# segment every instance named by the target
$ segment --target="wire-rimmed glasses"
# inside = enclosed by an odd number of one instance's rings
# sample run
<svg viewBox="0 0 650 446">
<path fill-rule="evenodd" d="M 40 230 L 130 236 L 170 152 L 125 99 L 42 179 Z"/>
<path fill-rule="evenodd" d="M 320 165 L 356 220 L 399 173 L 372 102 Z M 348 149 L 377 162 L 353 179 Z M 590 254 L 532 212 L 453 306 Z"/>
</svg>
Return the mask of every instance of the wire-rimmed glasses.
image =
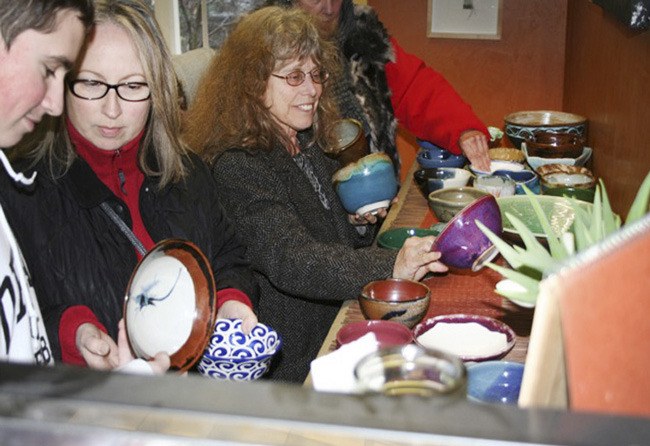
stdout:
<svg viewBox="0 0 650 446">
<path fill-rule="evenodd" d="M 329 73 L 325 70 L 321 68 L 316 68 L 308 72 L 305 72 L 301 70 L 295 70 L 291 72 L 284 76 L 272 73 L 271 75 L 277 78 L 283 79 L 291 86 L 298 86 L 304 83 L 304 82 L 308 73 L 315 84 L 322 84 L 326 82 L 329 77 Z"/>
<path fill-rule="evenodd" d="M 151 93 L 148 84 L 144 82 L 128 82 L 117 84 L 109 84 L 98 80 L 82 79 L 78 79 L 68 82 L 69 88 L 73 95 L 82 99 L 91 100 L 97 100 L 106 96 L 111 89 L 115 90 L 119 98 L 125 101 L 132 102 L 139 102 L 149 99 Z"/>
</svg>

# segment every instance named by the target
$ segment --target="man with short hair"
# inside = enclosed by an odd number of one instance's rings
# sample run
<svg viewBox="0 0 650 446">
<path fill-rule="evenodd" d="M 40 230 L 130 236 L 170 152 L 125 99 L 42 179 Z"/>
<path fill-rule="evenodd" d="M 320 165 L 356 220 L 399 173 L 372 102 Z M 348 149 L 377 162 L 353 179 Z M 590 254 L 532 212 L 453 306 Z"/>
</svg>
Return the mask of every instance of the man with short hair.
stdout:
<svg viewBox="0 0 650 446">
<path fill-rule="evenodd" d="M 11 147 L 20 141 L 25 134 L 31 132 L 44 115 L 59 116 L 63 110 L 64 76 L 72 67 L 82 45 L 86 31 L 92 26 L 94 15 L 92 0 L 0 0 L 0 149 Z M 53 359 L 38 303 L 19 247 L 2 208 L 4 201 L 2 196 L 13 183 L 32 184 L 34 177 L 28 178 L 12 169 L 1 149 L 0 158 L 5 170 L 0 169 L 0 175 L 5 176 L 0 193 L 0 310 L 0 360 L 40 364 L 53 364 Z"/>
</svg>

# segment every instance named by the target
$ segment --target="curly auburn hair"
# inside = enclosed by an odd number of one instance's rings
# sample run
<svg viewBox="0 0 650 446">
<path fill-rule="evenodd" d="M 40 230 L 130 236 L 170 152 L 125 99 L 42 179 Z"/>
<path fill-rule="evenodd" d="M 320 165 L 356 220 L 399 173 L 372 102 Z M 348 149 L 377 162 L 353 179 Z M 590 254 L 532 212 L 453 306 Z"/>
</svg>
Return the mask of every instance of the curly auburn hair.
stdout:
<svg viewBox="0 0 650 446">
<path fill-rule="evenodd" d="M 190 147 L 208 161 L 212 161 L 224 150 L 235 147 L 267 150 L 289 146 L 288 137 L 273 117 L 263 101 L 269 78 L 278 65 L 296 60 L 312 60 L 316 65 L 334 75 L 340 72 L 336 50 L 331 43 L 323 39 L 309 15 L 301 10 L 276 7 L 265 7 L 243 17 L 232 32 L 209 67 L 199 86 L 196 99 L 190 108 L 185 120 L 183 136 Z M 326 129 L 337 113 L 333 100 L 324 85 L 312 128 L 315 142 L 327 144 Z"/>
</svg>

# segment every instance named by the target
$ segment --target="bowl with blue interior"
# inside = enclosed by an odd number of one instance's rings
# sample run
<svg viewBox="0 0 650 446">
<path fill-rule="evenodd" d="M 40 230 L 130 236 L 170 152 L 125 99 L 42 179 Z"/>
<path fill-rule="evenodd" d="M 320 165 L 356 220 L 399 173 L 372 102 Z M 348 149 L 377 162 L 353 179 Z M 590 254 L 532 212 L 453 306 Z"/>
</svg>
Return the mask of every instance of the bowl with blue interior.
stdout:
<svg viewBox="0 0 650 446">
<path fill-rule="evenodd" d="M 240 319 L 218 319 L 215 324 L 214 331 L 199 363 L 197 368 L 200 373 L 207 377 L 220 380 L 249 381 L 257 379 L 264 375 L 268 370 L 271 360 L 281 347 L 282 341 L 278 333 L 272 328 L 261 323 L 256 324 L 248 335 L 243 332 Z"/>
<path fill-rule="evenodd" d="M 462 155 L 457 155 L 453 154 L 447 150 L 427 141 L 418 140 L 418 144 L 420 148 L 416 156 L 416 160 L 422 168 L 454 167 L 459 168 L 464 166 L 468 159 Z"/>
<path fill-rule="evenodd" d="M 348 213 L 362 215 L 375 212 L 382 208 L 388 208 L 393 198 L 397 195 L 398 183 L 391 159 L 384 153 L 373 153 L 358 160 L 335 172 L 332 179 L 334 186 L 343 206 Z"/>
<path fill-rule="evenodd" d="M 486 403 L 516 405 L 518 402 L 524 370 L 524 364 L 507 361 L 499 361 L 493 360 L 469 365 L 467 369 L 467 396 L 470 401 Z"/>
</svg>

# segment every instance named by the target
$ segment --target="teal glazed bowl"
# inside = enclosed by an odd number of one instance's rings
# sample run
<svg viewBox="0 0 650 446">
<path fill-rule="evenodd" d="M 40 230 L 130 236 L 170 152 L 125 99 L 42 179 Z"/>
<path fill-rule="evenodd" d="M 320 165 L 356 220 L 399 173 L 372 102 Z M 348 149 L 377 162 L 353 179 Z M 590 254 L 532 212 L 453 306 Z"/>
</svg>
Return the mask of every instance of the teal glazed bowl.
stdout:
<svg viewBox="0 0 650 446">
<path fill-rule="evenodd" d="M 524 371 L 524 365 L 520 363 L 505 361 L 488 361 L 471 365 L 467 369 L 468 383 L 467 392 L 467 396 L 470 401 L 474 401 L 486 403 L 517 405 Z"/>
<path fill-rule="evenodd" d="M 432 228 L 430 229 L 426 229 L 406 227 L 402 227 L 400 228 L 395 228 L 384 231 L 377 238 L 377 245 L 383 248 L 398 250 L 401 249 L 406 239 L 413 236 L 420 237 L 431 236 L 429 235 L 437 236 L 441 230 Z"/>
<path fill-rule="evenodd" d="M 392 199 L 397 195 L 398 184 L 391 159 L 384 153 L 375 153 L 367 156 L 337 171 L 333 177 L 333 184 L 343 206 L 348 213 L 361 215 L 374 212 L 382 208 L 388 208 Z"/>
</svg>

